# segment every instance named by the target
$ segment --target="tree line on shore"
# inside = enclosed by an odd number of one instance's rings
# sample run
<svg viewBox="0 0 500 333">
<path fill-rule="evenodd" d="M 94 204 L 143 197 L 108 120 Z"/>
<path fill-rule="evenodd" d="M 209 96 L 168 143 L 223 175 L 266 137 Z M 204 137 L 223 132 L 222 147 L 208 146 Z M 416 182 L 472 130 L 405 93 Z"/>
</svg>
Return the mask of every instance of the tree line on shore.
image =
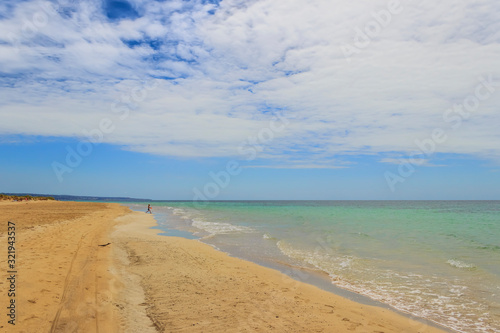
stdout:
<svg viewBox="0 0 500 333">
<path fill-rule="evenodd" d="M 33 201 L 52 200 L 56 200 L 52 197 L 45 197 L 26 195 L 12 195 L 0 194 L 0 201 L 4 200 L 13 201 Z"/>
</svg>

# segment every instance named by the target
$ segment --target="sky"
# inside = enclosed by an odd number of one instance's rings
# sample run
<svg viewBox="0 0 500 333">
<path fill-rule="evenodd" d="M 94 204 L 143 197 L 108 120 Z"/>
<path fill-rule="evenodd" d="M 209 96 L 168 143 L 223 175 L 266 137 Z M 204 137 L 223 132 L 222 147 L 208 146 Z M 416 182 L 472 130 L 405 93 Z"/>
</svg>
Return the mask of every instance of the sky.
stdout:
<svg viewBox="0 0 500 333">
<path fill-rule="evenodd" d="M 174 200 L 258 200 L 479 199 L 500 199 L 500 2 L 495 0 L 393 1 L 302 0 L 100 1 L 55 0 L 51 1 L 3 0 L 0 9 L 0 192 L 111 196 Z"/>
</svg>

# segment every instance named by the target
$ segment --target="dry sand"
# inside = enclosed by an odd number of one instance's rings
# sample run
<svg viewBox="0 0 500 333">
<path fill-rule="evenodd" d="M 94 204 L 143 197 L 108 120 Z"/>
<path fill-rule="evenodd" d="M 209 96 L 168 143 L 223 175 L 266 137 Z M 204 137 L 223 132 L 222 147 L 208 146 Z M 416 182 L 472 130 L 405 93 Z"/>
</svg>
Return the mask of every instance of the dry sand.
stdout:
<svg viewBox="0 0 500 333">
<path fill-rule="evenodd" d="M 443 332 L 437 329 L 409 319 L 386 309 L 359 304 L 307 284 L 296 281 L 277 271 L 229 256 L 198 241 L 172 237 L 159 236 L 149 227 L 155 225 L 154 217 L 114 204 L 39 202 L 0 204 L 1 230 L 1 250 L 6 248 L 7 220 L 15 221 L 17 226 L 18 276 L 18 313 L 16 329 L 9 327 L 4 313 L 0 329 L 13 332 L 267 332 Z M 3 274 L 0 287 L 2 304 L 7 304 L 5 274 Z M 6 249 L 0 259 L 2 274 L 6 271 Z M 97 245 L 112 243 L 104 248 Z"/>
<path fill-rule="evenodd" d="M 1 240 L 0 245 L 0 262 L 2 273 L 0 288 L 0 308 L 4 309 L 1 314 L 0 331 L 33 333 L 38 332 L 119 332 L 119 315 L 113 302 L 113 276 L 108 270 L 111 264 L 110 246 L 102 247 L 98 246 L 109 242 L 109 233 L 114 225 L 116 217 L 130 213 L 129 209 L 116 204 L 56 202 L 37 201 L 33 202 L 0 203 Z M 16 326 L 7 323 L 8 286 L 7 275 L 7 242 L 6 233 L 8 220 L 16 223 Z"/>
</svg>

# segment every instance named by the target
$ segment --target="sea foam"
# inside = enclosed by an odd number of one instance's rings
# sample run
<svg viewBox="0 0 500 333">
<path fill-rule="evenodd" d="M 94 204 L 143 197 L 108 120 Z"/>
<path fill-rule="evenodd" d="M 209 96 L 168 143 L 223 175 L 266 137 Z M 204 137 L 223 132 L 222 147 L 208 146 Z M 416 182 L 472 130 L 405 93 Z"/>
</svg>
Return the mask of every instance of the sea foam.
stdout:
<svg viewBox="0 0 500 333">
<path fill-rule="evenodd" d="M 462 269 L 473 269 L 477 267 L 474 264 L 468 263 L 455 259 L 451 259 L 447 261 L 448 264 L 454 267 Z"/>
<path fill-rule="evenodd" d="M 251 228 L 243 226 L 239 226 L 228 223 L 218 222 L 210 222 L 194 219 L 192 225 L 197 228 L 205 231 L 213 235 L 224 234 L 247 233 L 251 233 L 256 231 Z"/>
</svg>

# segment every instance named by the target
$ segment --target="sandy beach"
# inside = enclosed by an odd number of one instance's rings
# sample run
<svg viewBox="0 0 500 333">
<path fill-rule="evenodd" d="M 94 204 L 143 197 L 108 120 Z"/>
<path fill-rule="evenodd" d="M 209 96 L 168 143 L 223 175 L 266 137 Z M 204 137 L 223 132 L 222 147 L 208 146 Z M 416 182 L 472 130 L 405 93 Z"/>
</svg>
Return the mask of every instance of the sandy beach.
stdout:
<svg viewBox="0 0 500 333">
<path fill-rule="evenodd" d="M 438 329 L 407 318 L 387 309 L 359 304 L 307 284 L 296 281 L 277 271 L 232 257 L 198 241 L 156 235 L 157 230 L 149 229 L 156 224 L 153 217 L 116 204 L 98 203 L 42 202 L 0 203 L 0 215 L 2 219 L 1 248 L 7 249 L 7 221 L 16 222 L 16 327 L 7 323 L 8 317 L 3 315 L 0 330 L 11 332 L 263 332 L 443 332 Z M 6 275 L 7 250 L 0 258 L 2 267 L 1 300 L 4 310 L 8 303 Z"/>
<path fill-rule="evenodd" d="M 9 300 L 7 290 L 9 286 L 6 279 L 7 273 L 7 221 L 15 222 L 16 241 L 15 245 L 16 255 L 16 315 L 15 326 L 8 323 L 8 317 L 3 313 L 0 330 L 6 332 L 120 332 L 118 313 L 114 304 L 114 278 L 109 271 L 112 262 L 110 248 L 98 246 L 109 242 L 109 235 L 117 217 L 128 214 L 128 208 L 115 204 L 34 201 L 30 202 L 0 203 L 0 215 L 2 223 L 1 240 L 2 255 L 0 259 L 2 270 L 0 289 L 2 307 L 6 313 Z"/>
</svg>

